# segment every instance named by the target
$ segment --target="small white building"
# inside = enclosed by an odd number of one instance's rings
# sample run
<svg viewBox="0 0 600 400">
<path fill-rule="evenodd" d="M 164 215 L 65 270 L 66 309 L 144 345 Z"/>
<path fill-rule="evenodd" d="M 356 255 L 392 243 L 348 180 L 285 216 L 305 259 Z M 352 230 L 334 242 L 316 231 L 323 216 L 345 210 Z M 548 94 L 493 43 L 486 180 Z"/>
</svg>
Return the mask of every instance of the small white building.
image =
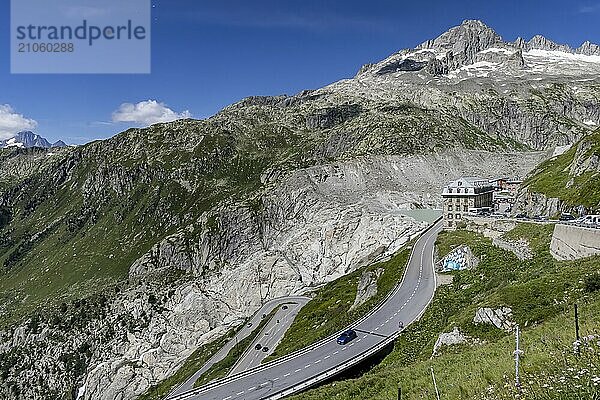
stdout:
<svg viewBox="0 0 600 400">
<path fill-rule="evenodd" d="M 442 196 L 443 200 L 443 211 L 444 227 L 447 229 L 454 229 L 467 213 L 478 213 L 484 211 L 492 211 L 494 187 L 488 180 L 476 177 L 462 177 L 449 183 L 443 190 Z"/>
</svg>

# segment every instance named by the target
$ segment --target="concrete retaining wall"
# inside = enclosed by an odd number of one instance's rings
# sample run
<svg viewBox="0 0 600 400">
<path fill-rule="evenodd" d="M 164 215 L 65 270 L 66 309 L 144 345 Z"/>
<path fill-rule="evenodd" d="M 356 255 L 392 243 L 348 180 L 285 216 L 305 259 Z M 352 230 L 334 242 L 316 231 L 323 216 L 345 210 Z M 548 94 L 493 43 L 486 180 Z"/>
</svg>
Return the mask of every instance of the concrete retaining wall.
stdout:
<svg viewBox="0 0 600 400">
<path fill-rule="evenodd" d="M 554 230 L 550 248 L 552 256 L 558 260 L 572 260 L 591 256 L 596 254 L 600 254 L 600 229 L 589 228 L 576 226 L 557 224 Z"/>
</svg>

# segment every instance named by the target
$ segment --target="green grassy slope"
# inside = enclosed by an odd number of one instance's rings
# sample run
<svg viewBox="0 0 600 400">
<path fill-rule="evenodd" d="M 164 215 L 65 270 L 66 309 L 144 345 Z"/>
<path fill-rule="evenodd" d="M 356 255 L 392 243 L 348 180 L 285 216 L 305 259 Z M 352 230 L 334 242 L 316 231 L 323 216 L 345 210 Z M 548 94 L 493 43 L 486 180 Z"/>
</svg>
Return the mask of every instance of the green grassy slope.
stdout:
<svg viewBox="0 0 600 400">
<path fill-rule="evenodd" d="M 255 137 L 240 136 L 202 122 L 189 121 L 155 126 L 143 130 L 133 129 L 104 142 L 96 142 L 74 149 L 56 163 L 47 165 L 37 173 L 13 184 L 0 193 L 3 206 L 0 221 L 0 298 L 8 300 L 0 305 L 0 326 L 11 322 L 43 305 L 59 304 L 72 298 L 81 298 L 107 286 L 126 279 L 130 265 L 156 242 L 180 228 L 196 221 L 199 215 L 226 200 L 247 200 L 260 188 L 260 175 L 268 168 L 289 158 L 292 138 L 281 137 L 280 132 L 266 131 Z M 300 144 L 294 151 L 302 149 Z"/>
<path fill-rule="evenodd" d="M 324 338 L 347 326 L 368 312 L 389 293 L 401 281 L 410 253 L 410 245 L 387 261 L 364 267 L 348 275 L 334 281 L 319 289 L 314 298 L 305 305 L 300 311 L 277 348 L 265 361 L 272 360 L 307 346 Z M 377 294 L 361 305 L 351 310 L 356 296 L 359 279 L 365 271 L 375 271 L 379 269 L 383 270 L 377 282 L 378 289 Z"/>
<path fill-rule="evenodd" d="M 553 159 L 548 160 L 540 165 L 536 169 L 524 183 L 531 191 L 543 194 L 549 197 L 559 198 L 568 205 L 573 206 L 582 205 L 587 208 L 600 209 L 600 170 L 593 164 L 598 162 L 600 155 L 600 129 L 585 137 L 563 154 Z M 581 170 L 576 173 L 572 172 L 572 167 L 580 167 Z M 587 163 L 589 167 L 585 168 Z"/>
<path fill-rule="evenodd" d="M 575 357 L 572 352 L 572 342 L 574 338 L 572 310 L 574 301 L 579 303 L 582 335 L 600 334 L 600 285 L 589 284 L 600 271 L 600 256 L 571 262 L 556 262 L 551 258 L 548 249 L 551 232 L 547 230 L 535 231 L 536 225 L 517 226 L 512 235 L 529 239 L 536 256 L 532 260 L 520 261 L 512 254 L 491 245 L 489 240 L 469 231 L 444 232 L 437 241 L 438 249 L 448 249 L 460 244 L 468 244 L 481 262 L 475 270 L 455 272 L 453 284 L 439 288 L 432 303 L 420 321 L 409 327 L 398 340 L 392 353 L 380 364 L 360 378 L 333 383 L 296 395 L 293 399 L 385 399 L 396 398 L 398 385 L 402 388 L 403 399 L 435 398 L 430 369 L 434 368 L 443 399 L 508 399 L 517 397 L 513 387 L 514 373 L 514 335 L 489 326 L 475 325 L 471 322 L 478 307 L 510 306 L 513 310 L 513 319 L 522 327 L 522 342 L 525 353 L 522 364 L 523 388 L 527 398 L 536 399 L 562 398 L 567 399 L 590 398 L 597 389 L 593 379 L 600 376 L 598 353 L 600 346 L 596 341 L 586 345 L 581 357 Z M 432 348 L 440 332 L 450 332 L 456 326 L 471 339 L 468 344 L 442 348 L 438 355 L 432 357 Z"/>
</svg>

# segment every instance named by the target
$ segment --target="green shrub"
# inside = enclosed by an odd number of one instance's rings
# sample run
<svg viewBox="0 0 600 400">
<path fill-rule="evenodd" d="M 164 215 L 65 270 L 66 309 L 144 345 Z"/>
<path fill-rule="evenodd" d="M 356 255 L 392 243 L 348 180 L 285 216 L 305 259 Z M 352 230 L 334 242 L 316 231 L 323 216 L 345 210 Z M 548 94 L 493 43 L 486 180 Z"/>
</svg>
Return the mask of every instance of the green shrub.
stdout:
<svg viewBox="0 0 600 400">
<path fill-rule="evenodd" d="M 585 292 L 590 293 L 600 290 L 600 273 L 594 273 L 594 274 L 587 276 L 584 281 L 584 288 Z"/>
</svg>

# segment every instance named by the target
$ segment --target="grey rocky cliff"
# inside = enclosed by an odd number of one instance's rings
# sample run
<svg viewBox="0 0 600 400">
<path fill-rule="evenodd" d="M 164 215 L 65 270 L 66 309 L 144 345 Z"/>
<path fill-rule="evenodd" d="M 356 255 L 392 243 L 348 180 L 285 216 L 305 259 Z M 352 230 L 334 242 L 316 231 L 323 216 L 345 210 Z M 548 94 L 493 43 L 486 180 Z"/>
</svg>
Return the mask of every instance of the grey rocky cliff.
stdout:
<svg viewBox="0 0 600 400">
<path fill-rule="evenodd" d="M 539 216 L 555 216 L 566 208 L 562 201 L 558 198 L 548 197 L 544 194 L 531 191 L 527 188 L 521 188 L 512 211 L 514 215 L 522 213 L 532 217 Z"/>
<path fill-rule="evenodd" d="M 12 148 L 10 149 L 0 149 L 0 163 L 3 174 L 0 177 L 0 183 L 7 184 L 13 184 L 24 180 L 40 172 L 45 168 L 51 165 L 59 163 L 62 159 L 68 155 L 71 150 L 70 148 L 42 149 L 43 148 L 26 148 L 24 149 Z"/>
</svg>

